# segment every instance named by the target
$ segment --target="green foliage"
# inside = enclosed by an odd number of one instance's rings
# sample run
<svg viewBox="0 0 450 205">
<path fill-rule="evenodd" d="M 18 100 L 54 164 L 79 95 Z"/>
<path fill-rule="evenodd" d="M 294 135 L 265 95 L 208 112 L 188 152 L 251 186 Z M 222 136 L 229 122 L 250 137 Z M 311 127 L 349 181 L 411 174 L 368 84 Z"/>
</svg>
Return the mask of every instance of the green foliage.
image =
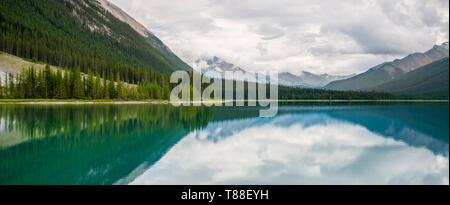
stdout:
<svg viewBox="0 0 450 205">
<path fill-rule="evenodd" d="M 109 76 L 109 80 L 107 84 L 108 94 L 109 92 L 109 99 L 115 99 L 117 95 L 116 96 L 116 91 L 115 86 L 114 77 L 112 73 L 110 73 Z"/>
<path fill-rule="evenodd" d="M 96 74 L 113 72 L 117 73 L 125 82 L 140 82 L 144 80 L 158 79 L 174 70 L 185 69 L 189 67 L 166 49 L 162 49 L 163 45 L 156 37 L 152 36 L 148 39 L 140 35 L 127 24 L 114 17 L 95 2 L 97 1 L 79 0 L 64 1 L 56 0 L 29 0 L 25 1 L 7 0 L 2 0 L 0 7 L 0 50 L 18 56 L 29 59 L 35 62 L 42 62 L 61 67 L 72 69 L 79 68 L 81 72 L 86 73 L 90 70 Z M 81 93 L 74 93 L 79 98 Z M 46 87 L 55 85 L 44 85 Z"/>
<path fill-rule="evenodd" d="M 289 99 L 324 100 L 375 100 L 382 99 L 386 100 L 390 99 L 394 99 L 394 95 L 388 93 L 378 92 L 356 91 L 340 91 L 320 89 L 302 88 L 296 88 L 279 86 L 279 98 L 284 100 Z"/>
<path fill-rule="evenodd" d="M 94 87 L 94 79 L 93 74 L 91 70 L 88 70 L 88 76 L 86 82 L 86 97 L 89 99 L 94 99 L 95 94 Z"/>
<path fill-rule="evenodd" d="M 82 99 L 84 96 L 84 91 L 81 76 L 80 69 L 78 68 L 74 69 L 76 70 L 72 70 L 71 76 L 72 76 L 71 82 L 72 92 L 72 98 L 77 99 Z"/>
<path fill-rule="evenodd" d="M 87 76 L 82 75 L 79 68 L 72 70 L 63 70 L 59 69 L 52 71 L 48 65 L 44 70 L 39 71 L 32 67 L 25 69 L 21 72 L 15 75 L 9 73 L 3 87 L 0 82 L 0 98 L 19 99 L 87 99 L 91 100 L 96 99 L 119 99 L 123 100 L 134 99 L 169 99 L 163 97 L 168 95 L 167 93 L 161 94 L 163 91 L 156 81 L 141 83 L 138 86 L 127 84 L 117 74 L 114 82 L 114 75 L 110 72 L 109 80 L 103 79 L 103 84 L 100 75 L 94 76 L 92 72 L 88 72 Z"/>
</svg>

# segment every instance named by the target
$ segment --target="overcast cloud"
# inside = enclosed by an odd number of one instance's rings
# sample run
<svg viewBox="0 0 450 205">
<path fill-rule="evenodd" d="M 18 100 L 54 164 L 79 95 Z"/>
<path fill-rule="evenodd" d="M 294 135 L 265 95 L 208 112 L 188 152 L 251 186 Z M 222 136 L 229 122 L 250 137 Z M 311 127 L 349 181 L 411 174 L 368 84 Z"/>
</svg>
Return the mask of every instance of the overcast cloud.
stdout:
<svg viewBox="0 0 450 205">
<path fill-rule="evenodd" d="M 279 0 L 275 1 L 255 0 L 110 0 L 145 26 L 163 41 L 179 56 L 190 65 L 200 56 L 217 56 L 250 71 L 269 70 L 289 71 L 297 74 L 303 70 L 315 73 L 344 74 L 358 73 L 384 61 L 390 61 L 412 53 L 426 51 L 436 44 L 440 44 L 449 40 L 449 0 L 364 0 L 323 0 L 319 1 L 297 0 Z"/>
</svg>

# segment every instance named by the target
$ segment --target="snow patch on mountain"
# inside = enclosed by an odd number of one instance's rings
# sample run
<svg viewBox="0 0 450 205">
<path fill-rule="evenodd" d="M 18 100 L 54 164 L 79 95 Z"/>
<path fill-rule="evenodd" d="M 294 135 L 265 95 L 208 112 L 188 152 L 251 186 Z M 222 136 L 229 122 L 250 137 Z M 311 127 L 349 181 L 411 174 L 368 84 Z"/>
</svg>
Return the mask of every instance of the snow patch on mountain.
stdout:
<svg viewBox="0 0 450 205">
<path fill-rule="evenodd" d="M 205 57 L 200 58 L 196 61 L 193 66 L 194 70 L 203 74 L 210 78 L 220 78 L 229 80 L 233 79 L 243 81 L 243 80 L 253 82 L 263 82 L 269 73 L 262 75 L 263 79 L 258 79 L 258 74 L 252 72 L 248 72 L 238 66 L 227 62 L 215 56 L 211 58 Z M 305 87 L 315 88 L 319 88 L 324 86 L 330 82 L 336 80 L 340 80 L 352 77 L 355 75 L 341 76 L 336 76 L 325 74 L 319 75 L 304 71 L 302 71 L 300 75 L 295 75 L 288 72 L 278 73 L 278 84 L 286 86 Z M 225 76 L 225 72 L 235 72 L 237 71 L 242 72 L 242 75 L 237 75 L 233 78 Z"/>
</svg>

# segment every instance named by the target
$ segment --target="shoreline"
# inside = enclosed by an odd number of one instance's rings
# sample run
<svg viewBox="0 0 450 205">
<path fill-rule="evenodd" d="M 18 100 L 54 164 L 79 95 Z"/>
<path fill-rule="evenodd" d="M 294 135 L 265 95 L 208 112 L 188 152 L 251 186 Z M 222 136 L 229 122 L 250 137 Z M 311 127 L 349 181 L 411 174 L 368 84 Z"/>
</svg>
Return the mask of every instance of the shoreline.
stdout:
<svg viewBox="0 0 450 205">
<path fill-rule="evenodd" d="M 75 105 L 92 104 L 169 104 L 169 101 L 150 101 L 152 100 L 144 101 L 86 101 L 82 100 L 64 101 L 57 101 L 53 100 L 43 101 L 1 101 L 0 99 L 0 105 L 5 104 L 12 104 L 33 105 L 60 105 L 71 104 Z"/>
<path fill-rule="evenodd" d="M 0 105 L 5 104 L 42 105 L 59 105 L 72 104 L 76 105 L 91 104 L 171 104 L 171 102 L 167 100 L 129 100 L 131 101 L 120 100 L 116 101 L 112 100 L 70 100 L 38 99 L 35 100 L 31 99 L 0 99 Z M 327 102 L 445 102 L 449 103 L 449 100 L 309 100 L 303 99 L 305 100 L 260 100 L 266 102 L 273 102 L 275 101 L 283 103 L 284 102 L 318 102 L 322 103 Z M 231 101 L 190 101 L 190 103 L 225 103 Z M 249 100 L 231 100 L 234 102 L 242 101 L 249 102 Z M 178 103 L 186 103 L 188 102 L 180 101 Z"/>
</svg>

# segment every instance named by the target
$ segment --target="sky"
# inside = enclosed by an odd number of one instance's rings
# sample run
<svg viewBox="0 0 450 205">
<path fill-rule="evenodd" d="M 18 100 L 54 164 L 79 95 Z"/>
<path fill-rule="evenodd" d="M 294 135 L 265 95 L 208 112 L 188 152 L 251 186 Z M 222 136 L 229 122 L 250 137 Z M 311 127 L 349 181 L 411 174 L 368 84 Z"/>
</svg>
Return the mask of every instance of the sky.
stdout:
<svg viewBox="0 0 450 205">
<path fill-rule="evenodd" d="M 290 72 L 296 74 L 306 71 L 318 74 L 326 73 L 336 75 L 344 75 L 362 72 L 380 63 L 400 58 L 415 52 L 422 52 L 431 49 L 433 45 L 440 44 L 449 40 L 449 0 L 443 0 L 323 0 L 319 1 L 309 0 L 178 0 L 110 0 L 152 32 L 183 60 L 191 65 L 199 58 L 216 56 L 249 71 L 271 71 Z"/>
</svg>

